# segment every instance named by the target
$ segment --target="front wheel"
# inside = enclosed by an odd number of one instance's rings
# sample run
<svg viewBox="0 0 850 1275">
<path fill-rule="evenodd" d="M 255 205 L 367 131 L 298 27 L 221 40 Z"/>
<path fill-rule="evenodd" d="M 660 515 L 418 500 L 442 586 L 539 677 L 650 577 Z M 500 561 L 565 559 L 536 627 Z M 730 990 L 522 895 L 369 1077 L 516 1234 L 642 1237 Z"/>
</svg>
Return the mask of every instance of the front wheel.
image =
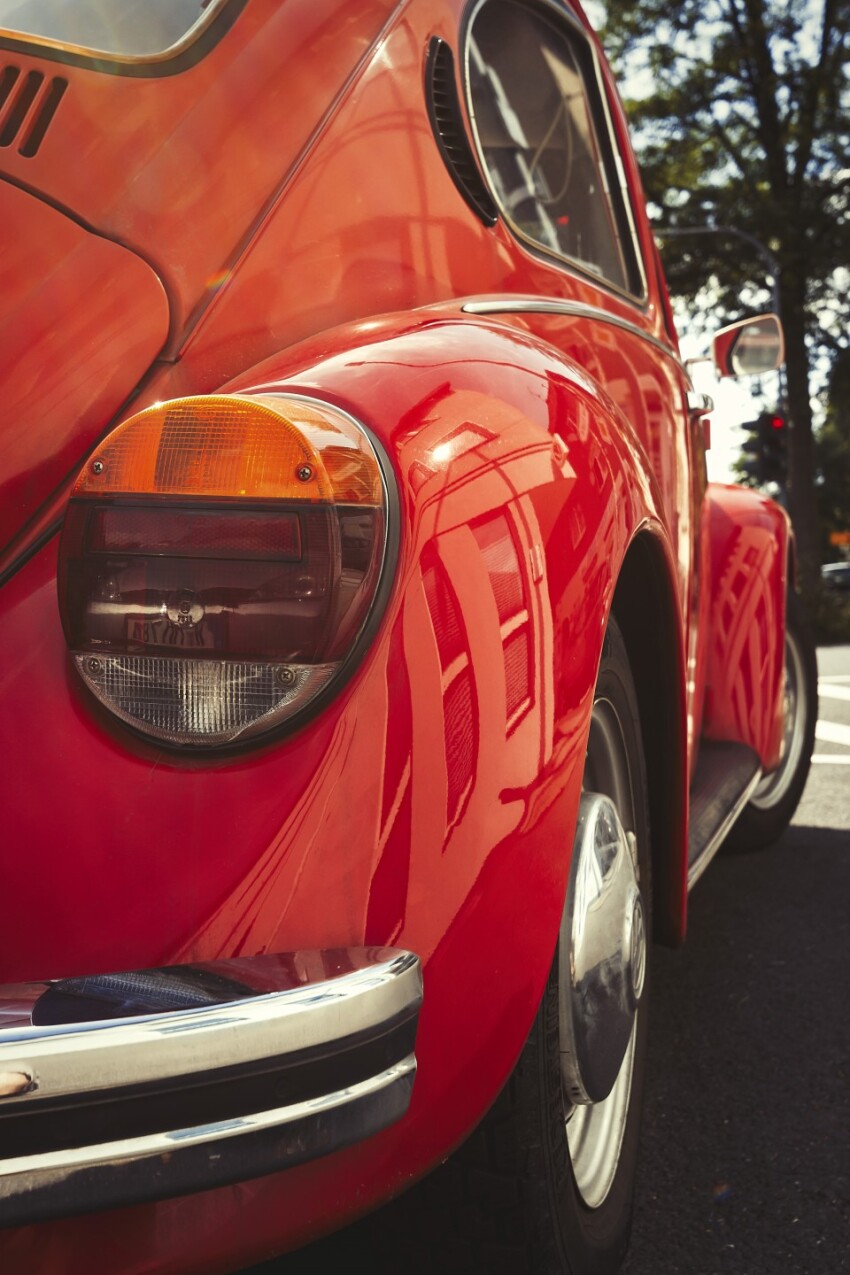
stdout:
<svg viewBox="0 0 850 1275">
<path fill-rule="evenodd" d="M 796 594 L 789 594 L 786 620 L 785 651 L 784 729 L 781 759 L 778 768 L 763 777 L 730 833 L 724 848 L 740 851 L 765 847 L 777 840 L 790 822 L 801 798 L 811 764 L 817 717 L 817 669 L 815 645 L 804 610 Z"/>
<path fill-rule="evenodd" d="M 556 953 L 534 1025 L 511 1077 L 484 1121 L 441 1173 L 453 1188 L 455 1209 L 444 1195 L 441 1242 L 431 1233 L 439 1256 L 430 1269 L 444 1271 L 509 1272 L 513 1275 L 611 1275 L 621 1266 L 630 1234 L 646 1051 L 649 983 L 648 942 L 651 931 L 650 854 L 646 776 L 635 689 L 623 638 L 613 618 L 607 631 L 595 693 L 586 757 L 580 818 L 573 849 L 569 889 Z"/>
<path fill-rule="evenodd" d="M 630 1235 L 646 1052 L 651 920 L 651 864 L 645 767 L 636 696 L 625 644 L 613 618 L 608 627 L 594 698 L 584 774 L 581 813 L 574 845 L 570 882 L 555 962 L 537 1019 L 514 1078 L 525 1130 L 531 1131 L 539 1120 L 539 1138 L 529 1137 L 528 1164 L 537 1179 L 527 1197 L 539 1250 L 532 1270 L 551 1275 L 601 1275 L 619 1269 Z"/>
<path fill-rule="evenodd" d="M 585 765 L 580 817 L 574 840 L 569 887 L 555 955 L 534 1024 L 514 1070 L 492 1108 L 470 1137 L 440 1169 L 373 1219 L 370 1229 L 392 1270 L 402 1250 L 404 1270 L 421 1275 L 613 1275 L 625 1255 L 630 1232 L 646 1054 L 651 893 L 647 787 L 636 695 L 624 641 L 613 618 L 607 630 L 594 698 Z"/>
</svg>

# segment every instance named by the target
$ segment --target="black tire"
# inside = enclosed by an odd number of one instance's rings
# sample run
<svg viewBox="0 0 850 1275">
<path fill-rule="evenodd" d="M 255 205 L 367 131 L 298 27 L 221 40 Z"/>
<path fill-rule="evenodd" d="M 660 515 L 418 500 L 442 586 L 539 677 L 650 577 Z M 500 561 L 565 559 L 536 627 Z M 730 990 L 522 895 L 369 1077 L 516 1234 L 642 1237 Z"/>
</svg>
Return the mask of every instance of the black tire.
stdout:
<svg viewBox="0 0 850 1275">
<path fill-rule="evenodd" d="M 474 1275 L 613 1275 L 625 1255 L 630 1233 L 646 1055 L 648 969 L 629 1052 L 614 1088 L 619 1084 L 630 1055 L 631 1075 L 612 1180 L 602 1199 L 591 1208 L 579 1185 L 565 1121 L 576 1111 L 564 1096 L 560 1069 L 559 960 L 556 952 L 543 998 L 528 1039 L 510 1079 L 480 1126 L 447 1164 L 373 1220 L 378 1228 L 392 1214 L 391 1232 L 405 1237 L 403 1265 L 408 1272 Z M 647 932 L 651 933 L 650 855 L 646 777 L 635 690 L 623 638 L 612 618 L 606 637 L 597 683 L 584 786 L 614 799 L 624 827 L 635 834 Z"/>
<path fill-rule="evenodd" d="M 786 727 L 784 756 L 777 769 L 764 777 L 724 843 L 724 849 L 739 852 L 767 847 L 778 839 L 788 826 L 800 801 L 809 772 L 814 745 L 817 716 L 817 669 L 815 644 L 804 609 L 796 593 L 790 592 L 788 599 L 786 622 Z"/>
</svg>

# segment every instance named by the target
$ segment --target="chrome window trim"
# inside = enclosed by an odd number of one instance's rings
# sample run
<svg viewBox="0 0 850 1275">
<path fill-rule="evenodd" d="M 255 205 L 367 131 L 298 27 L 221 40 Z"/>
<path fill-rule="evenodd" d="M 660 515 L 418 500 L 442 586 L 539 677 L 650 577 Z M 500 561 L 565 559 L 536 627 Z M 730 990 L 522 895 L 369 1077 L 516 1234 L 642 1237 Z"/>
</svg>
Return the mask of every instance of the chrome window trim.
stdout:
<svg viewBox="0 0 850 1275">
<path fill-rule="evenodd" d="M 587 319 L 606 323 L 619 328 L 648 343 L 661 352 L 684 371 L 684 364 L 674 348 L 632 322 L 601 307 L 581 302 L 526 296 L 518 296 L 494 300 L 473 300 L 465 302 L 461 307 L 463 312 L 482 316 L 506 314 L 544 314 Z"/>
<path fill-rule="evenodd" d="M 209 7 L 179 40 L 163 51 L 149 54 L 123 54 L 5 27 L 0 24 L 0 47 L 15 53 L 68 65 L 81 67 L 108 74 L 136 78 L 158 78 L 174 75 L 192 67 L 208 53 L 228 31 L 249 0 L 213 0 Z"/>
</svg>

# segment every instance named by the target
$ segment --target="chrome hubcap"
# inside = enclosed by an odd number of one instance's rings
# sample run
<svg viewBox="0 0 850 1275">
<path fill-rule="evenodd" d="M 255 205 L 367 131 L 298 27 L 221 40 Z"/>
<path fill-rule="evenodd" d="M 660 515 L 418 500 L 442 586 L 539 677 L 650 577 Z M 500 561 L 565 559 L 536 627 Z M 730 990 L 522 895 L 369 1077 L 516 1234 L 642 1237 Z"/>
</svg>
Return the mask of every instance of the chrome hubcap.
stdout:
<svg viewBox="0 0 850 1275">
<path fill-rule="evenodd" d="M 785 656 L 784 728 L 781 760 L 777 769 L 765 776 L 756 788 L 751 798 L 751 805 L 758 809 L 770 809 L 782 799 L 794 778 L 804 746 L 807 711 L 806 684 L 803 670 L 802 655 L 796 640 L 791 633 L 786 633 Z"/>
<path fill-rule="evenodd" d="M 559 961 L 561 1070 L 567 1139 L 576 1185 L 587 1207 L 597 1208 L 605 1201 L 616 1174 L 629 1109 L 640 999 L 645 982 L 648 943 L 635 837 L 628 829 L 635 821 L 627 751 L 618 714 L 610 701 L 600 700 L 594 705 L 585 772 L 585 787 L 575 841 L 569 891 L 562 924 Z"/>
<path fill-rule="evenodd" d="M 562 944 L 560 979 L 560 1047 L 563 1090 L 574 1104 L 598 1103 L 608 1097 L 620 1071 L 631 1036 L 645 971 L 645 931 L 632 834 L 626 834 L 612 800 L 602 794 L 584 793 L 581 801 L 563 929 L 569 931 L 568 943 Z"/>
</svg>

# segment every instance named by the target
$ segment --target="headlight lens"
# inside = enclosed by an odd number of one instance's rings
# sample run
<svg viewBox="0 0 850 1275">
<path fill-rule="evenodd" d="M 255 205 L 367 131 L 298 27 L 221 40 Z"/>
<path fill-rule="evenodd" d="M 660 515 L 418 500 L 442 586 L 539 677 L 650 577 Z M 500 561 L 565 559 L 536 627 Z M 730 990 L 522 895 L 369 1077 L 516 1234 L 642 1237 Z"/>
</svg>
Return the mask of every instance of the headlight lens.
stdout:
<svg viewBox="0 0 850 1275">
<path fill-rule="evenodd" d="M 214 746 L 258 736 L 299 714 L 349 663 L 373 608 L 386 561 L 388 522 L 387 483 L 369 435 L 351 417 L 332 406 L 292 397 L 218 395 L 179 400 L 155 406 L 130 419 L 109 435 L 78 478 L 66 515 L 60 550 L 60 605 L 66 637 L 80 673 L 94 694 L 121 719 L 155 738 L 172 744 Z"/>
</svg>

